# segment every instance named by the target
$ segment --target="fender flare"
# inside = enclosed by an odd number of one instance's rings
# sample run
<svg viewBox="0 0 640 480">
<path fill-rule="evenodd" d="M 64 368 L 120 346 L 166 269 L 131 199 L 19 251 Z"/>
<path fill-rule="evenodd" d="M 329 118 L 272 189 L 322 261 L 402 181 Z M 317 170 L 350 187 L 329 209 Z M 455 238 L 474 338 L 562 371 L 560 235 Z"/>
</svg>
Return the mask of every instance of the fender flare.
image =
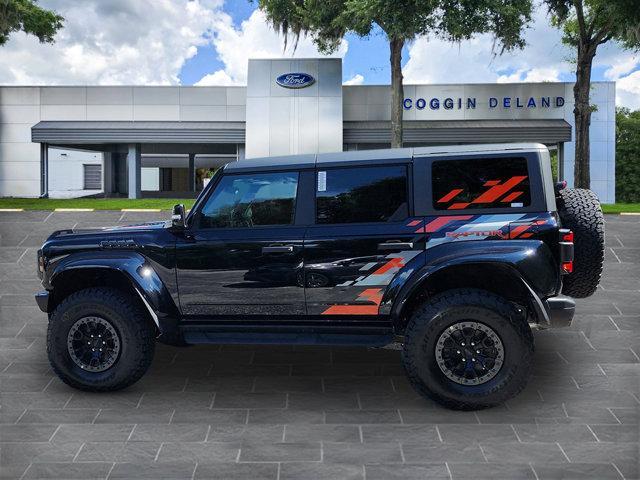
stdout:
<svg viewBox="0 0 640 480">
<path fill-rule="evenodd" d="M 493 266 L 500 269 L 522 284 L 523 288 L 530 293 L 531 304 L 539 323 L 546 324 L 550 322 L 548 313 L 544 306 L 543 299 L 556 294 L 560 287 L 560 278 L 556 261 L 548 246 L 544 242 L 537 240 L 484 240 L 480 241 L 462 241 L 446 243 L 428 249 L 423 253 L 425 260 L 422 267 L 397 275 L 386 290 L 381 303 L 381 313 L 388 313 L 396 326 L 401 321 L 404 309 L 408 302 L 434 274 L 444 272 L 448 268 L 466 265 L 476 265 Z"/>
<path fill-rule="evenodd" d="M 55 262 L 48 274 L 48 283 L 54 290 L 57 283 L 64 280 L 65 276 L 69 274 L 81 274 L 83 270 L 90 271 L 100 270 L 114 272 L 124 276 L 129 282 L 129 287 L 133 289 L 140 298 L 157 327 L 159 333 L 163 336 L 177 332 L 177 325 L 180 317 L 180 313 L 175 301 L 156 270 L 162 268 L 139 253 L 134 251 L 93 251 L 89 252 L 81 252 L 68 255 Z"/>
</svg>

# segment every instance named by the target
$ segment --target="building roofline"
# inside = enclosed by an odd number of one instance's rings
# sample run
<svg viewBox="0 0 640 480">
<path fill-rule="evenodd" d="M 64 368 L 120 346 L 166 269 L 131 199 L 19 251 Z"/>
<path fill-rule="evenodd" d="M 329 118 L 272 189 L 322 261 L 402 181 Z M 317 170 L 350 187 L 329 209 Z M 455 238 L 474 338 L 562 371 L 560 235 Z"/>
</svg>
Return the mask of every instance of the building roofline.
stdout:
<svg viewBox="0 0 640 480">
<path fill-rule="evenodd" d="M 93 84 L 89 85 L 73 84 L 51 85 L 18 85 L 0 84 L 0 88 L 195 88 L 199 89 L 210 88 L 247 88 L 247 85 L 209 85 L 205 86 L 199 85 L 137 85 L 133 84 L 121 85 L 101 85 Z M 567 82 L 510 82 L 506 83 L 488 82 L 443 83 L 404 83 L 404 87 L 409 87 L 418 86 L 422 87 L 427 86 L 465 86 L 463 85 L 478 86 L 494 85 L 505 86 L 530 85 L 572 85 L 576 82 L 569 81 Z M 342 87 L 352 88 L 373 87 L 390 87 L 390 84 L 342 85 Z M 602 80 L 598 81 L 591 81 L 592 84 L 615 84 L 617 81 L 609 80 Z"/>
</svg>

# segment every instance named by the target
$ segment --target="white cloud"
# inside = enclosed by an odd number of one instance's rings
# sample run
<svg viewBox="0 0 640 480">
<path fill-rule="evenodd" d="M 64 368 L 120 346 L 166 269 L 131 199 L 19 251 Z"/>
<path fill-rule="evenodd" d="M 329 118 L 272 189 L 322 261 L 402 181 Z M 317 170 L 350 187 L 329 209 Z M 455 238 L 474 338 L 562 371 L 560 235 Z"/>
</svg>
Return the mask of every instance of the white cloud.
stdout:
<svg viewBox="0 0 640 480">
<path fill-rule="evenodd" d="M 610 51 L 605 50 L 605 55 L 603 55 L 608 61 L 609 68 L 604 73 L 605 78 L 616 81 L 616 104 L 627 107 L 633 110 L 640 109 L 640 55 L 629 52 L 618 53 L 618 55 L 612 55 Z M 604 62 L 601 58 L 599 61 Z"/>
<path fill-rule="evenodd" d="M 197 53 L 198 47 L 213 45 L 224 68 L 203 75 L 196 85 L 229 85 L 246 84 L 248 58 L 299 57 L 317 57 L 319 53 L 310 38 L 301 38 L 296 52 L 290 47 L 283 53 L 283 38 L 268 25 L 263 14 L 257 10 L 239 26 L 234 26 L 232 18 L 223 11 L 225 0 L 42 0 L 42 6 L 57 10 L 66 18 L 65 27 L 59 32 L 53 45 L 41 45 L 36 38 L 17 32 L 0 51 L 0 84 L 178 84 L 180 72 L 186 61 Z M 403 70 L 406 83 L 525 82 L 556 81 L 573 74 L 574 66 L 569 60 L 573 53 L 562 44 L 560 32 L 549 25 L 545 10 L 540 7 L 535 14 L 534 25 L 526 32 L 527 48 L 495 57 L 492 53 L 492 38 L 487 34 L 459 44 L 451 44 L 438 39 L 421 38 L 409 45 L 409 58 Z M 604 78 L 617 81 L 617 104 L 640 109 L 640 55 L 624 51 L 613 42 L 600 47 L 593 66 L 604 69 Z M 343 58 L 349 45 L 344 40 L 334 56 Z M 364 76 L 356 74 L 344 84 L 363 84 Z"/>
<path fill-rule="evenodd" d="M 481 35 L 459 44 L 452 44 L 436 38 L 419 38 L 409 48 L 409 59 L 403 70 L 407 83 L 454 83 L 477 82 L 512 82 L 557 80 L 560 72 L 573 70 L 570 64 L 567 60 L 571 53 L 561 42 L 561 33 L 549 25 L 546 10 L 539 8 L 534 15 L 534 25 L 525 31 L 525 38 L 528 44 L 524 50 L 506 52 L 502 55 L 494 55 L 492 37 L 488 35 Z"/>
<path fill-rule="evenodd" d="M 622 76 L 631 72 L 640 65 L 640 56 L 630 53 L 622 53 L 612 60 L 609 68 L 604 73 L 605 78 L 612 80 L 617 80 Z"/>
<path fill-rule="evenodd" d="M 510 75 L 501 75 L 496 79 L 497 83 L 507 83 L 530 82 L 555 82 L 560 81 L 560 70 L 553 68 L 543 68 L 520 69 Z"/>
<path fill-rule="evenodd" d="M 634 110 L 640 109 L 640 70 L 636 70 L 636 71 L 625 77 L 618 79 L 616 85 L 616 102 L 618 105 L 622 105 Z"/>
<path fill-rule="evenodd" d="M 409 46 L 409 58 L 403 70 L 406 83 L 452 83 L 495 82 L 503 83 L 557 81 L 574 75 L 575 67 L 571 60 L 574 56 L 572 50 L 562 44 L 560 31 L 550 26 L 545 9 L 539 5 L 534 15 L 533 25 L 524 33 L 527 45 L 524 49 L 506 53 L 500 56 L 494 56 L 492 52 L 492 39 L 490 35 L 482 35 L 460 44 L 451 44 L 436 38 L 419 38 Z M 605 79 L 617 81 L 617 104 L 630 107 L 640 104 L 640 94 L 638 88 L 640 56 L 625 51 L 612 41 L 600 47 L 594 61 L 594 67 L 605 67 Z"/>
<path fill-rule="evenodd" d="M 223 70 L 219 70 L 211 74 L 208 74 L 203 77 L 193 85 L 200 86 L 230 86 L 239 84 L 244 85 L 244 83 L 238 82 L 233 79 Z"/>
<path fill-rule="evenodd" d="M 364 82 L 364 76 L 360 74 L 355 74 L 352 78 L 344 82 L 343 81 L 343 85 L 362 85 Z"/>
<path fill-rule="evenodd" d="M 4 47 L 0 48 L 0 84 L 177 84 L 179 73 L 186 60 L 195 55 L 198 47 L 209 42 L 210 33 L 218 24 L 231 22 L 230 17 L 222 11 L 223 0 L 82 0 L 42 0 L 43 7 L 55 9 L 65 17 L 65 26 L 57 35 L 55 45 L 41 45 L 35 37 L 16 32 Z"/>
<path fill-rule="evenodd" d="M 247 78 L 247 63 L 249 58 L 272 58 L 289 57 L 300 58 L 321 56 L 310 38 L 302 37 L 294 51 L 291 38 L 287 50 L 283 52 L 284 38 L 271 28 L 262 12 L 256 9 L 247 20 L 243 21 L 239 28 L 235 27 L 231 21 L 218 23 L 212 41 L 221 62 L 225 65 L 223 69 L 207 74 L 195 84 L 206 85 L 246 84 Z M 343 40 L 339 48 L 331 57 L 344 57 L 348 47 L 348 42 Z"/>
<path fill-rule="evenodd" d="M 56 35 L 56 44 L 43 46 L 34 38 L 21 33 L 14 34 L 6 46 L 0 49 L 0 84 L 178 84 L 180 70 L 188 59 L 196 55 L 198 47 L 212 44 L 225 68 L 204 75 L 196 85 L 225 85 L 246 84 L 248 58 L 293 57 L 316 57 L 320 54 L 309 38 L 301 38 L 295 53 L 291 45 L 283 52 L 284 39 L 269 26 L 263 14 L 257 10 L 236 29 L 232 19 L 223 9 L 223 0 L 84 0 L 42 0 L 42 6 L 56 10 L 65 17 L 65 27 Z M 344 40 L 333 56 L 344 57 L 348 44 Z"/>
</svg>

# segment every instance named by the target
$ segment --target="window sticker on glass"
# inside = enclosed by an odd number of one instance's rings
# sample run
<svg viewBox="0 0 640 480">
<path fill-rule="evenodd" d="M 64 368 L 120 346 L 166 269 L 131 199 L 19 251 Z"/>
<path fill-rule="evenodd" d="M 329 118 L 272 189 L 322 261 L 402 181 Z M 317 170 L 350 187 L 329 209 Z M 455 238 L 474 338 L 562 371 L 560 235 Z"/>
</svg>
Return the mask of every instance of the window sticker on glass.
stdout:
<svg viewBox="0 0 640 480">
<path fill-rule="evenodd" d="M 516 203 L 511 203 L 511 208 L 520 208 L 524 206 L 522 202 L 514 202 Z"/>
<path fill-rule="evenodd" d="M 327 172 L 325 171 L 319 171 L 317 177 L 317 191 L 322 192 L 326 191 L 327 187 Z"/>
<path fill-rule="evenodd" d="M 316 192 L 316 224 L 335 224 L 381 222 L 396 222 L 405 220 L 408 216 L 407 170 L 405 165 L 387 166 L 344 168 L 336 168 L 318 173 L 318 192 Z M 320 185 L 320 174 L 323 174 L 324 185 Z"/>
</svg>

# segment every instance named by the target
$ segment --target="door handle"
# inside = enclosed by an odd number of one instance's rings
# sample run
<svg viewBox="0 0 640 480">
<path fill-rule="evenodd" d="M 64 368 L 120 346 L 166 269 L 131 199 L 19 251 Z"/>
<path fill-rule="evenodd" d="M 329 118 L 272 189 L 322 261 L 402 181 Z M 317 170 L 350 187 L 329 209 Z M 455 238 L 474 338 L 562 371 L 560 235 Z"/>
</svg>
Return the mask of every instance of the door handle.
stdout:
<svg viewBox="0 0 640 480">
<path fill-rule="evenodd" d="M 378 250 L 404 250 L 413 249 L 414 244 L 411 242 L 386 242 L 378 244 Z"/>
<path fill-rule="evenodd" d="M 278 246 L 268 246 L 262 247 L 262 253 L 289 253 L 294 251 L 294 246 L 292 245 L 282 245 Z"/>
</svg>

